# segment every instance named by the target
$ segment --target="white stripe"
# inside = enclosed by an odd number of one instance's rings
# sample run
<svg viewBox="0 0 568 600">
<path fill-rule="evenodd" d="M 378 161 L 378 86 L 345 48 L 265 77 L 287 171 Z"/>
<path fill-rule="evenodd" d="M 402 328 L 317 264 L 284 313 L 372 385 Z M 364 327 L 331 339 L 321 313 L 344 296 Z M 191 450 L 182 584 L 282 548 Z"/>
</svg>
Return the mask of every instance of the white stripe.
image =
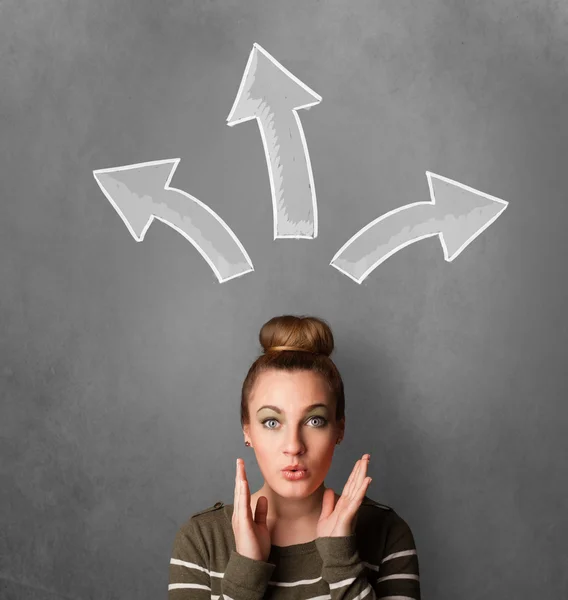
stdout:
<svg viewBox="0 0 568 600">
<path fill-rule="evenodd" d="M 209 570 L 195 563 L 189 562 L 174 558 L 170 558 L 170 564 L 174 564 L 191 568 L 199 570 L 209 574 Z"/>
<path fill-rule="evenodd" d="M 355 581 L 355 578 L 349 578 L 337 582 L 331 583 L 329 585 L 330 590 L 346 586 L 350 584 Z"/>
<path fill-rule="evenodd" d="M 171 558 L 169 563 L 201 571 L 212 577 L 223 578 L 225 573 L 210 571 L 206 568 L 194 563 L 174 558 Z M 311 579 L 306 579 L 289 582 L 268 581 L 268 585 L 279 587 L 294 587 L 302 585 L 309 585 L 316 583 L 322 579 L 322 577 Z M 179 589 L 202 589 L 211 591 L 210 587 L 204 585 L 188 583 L 186 584 L 169 584 L 168 590 Z M 396 574 L 377 579 L 377 583 L 387 580 L 400 579 L 409 579 L 419 581 L 419 576 L 411 574 Z M 381 560 L 381 564 L 387 561 L 406 556 L 416 555 L 417 553 L 415 549 L 390 554 Z M 330 589 L 336 589 L 347 586 L 355 581 L 355 578 L 349 578 L 328 585 Z M 405 596 L 386 596 L 377 600 L 414 600 L 413 598 Z M 369 584 L 366 589 L 351 600 L 360 600 L 366 596 L 372 590 Z M 332 595 L 326 595 L 313 597 L 306 600 L 330 600 Z M 370 569 L 380 571 L 380 566 L 363 561 L 363 564 Z M 212 595 L 210 600 L 219 600 L 221 596 Z M 235 600 L 226 595 L 226 600 Z"/>
<path fill-rule="evenodd" d="M 209 591 L 211 591 L 211 588 L 207 586 L 201 584 L 187 583 L 175 583 L 173 584 L 169 584 L 168 588 L 169 590 L 178 589 L 184 589 L 188 588 L 195 589 L 201 589 Z"/>
<path fill-rule="evenodd" d="M 387 596 L 383 597 L 377 600 L 416 600 L 415 598 L 404 596 Z M 322 595 L 308 598 L 305 600 L 331 600 L 331 595 L 329 594 Z M 226 595 L 224 597 L 220 595 L 212 595 L 210 600 L 220 600 L 224 598 L 226 600 L 235 600 L 230 597 Z M 359 595 L 355 598 L 362 598 L 365 596 Z M 368 590 L 370 592 L 370 585 Z M 364 594 L 367 595 L 368 591 Z"/>
<path fill-rule="evenodd" d="M 410 574 L 392 574 L 394 575 L 385 576 L 377 579 L 376 583 L 379 583 L 383 581 L 397 579 L 410 579 L 414 580 L 419 581 L 419 577 L 418 575 Z"/>
<path fill-rule="evenodd" d="M 398 596 L 394 596 L 384 596 L 377 599 L 378 600 L 417 600 L 413 597 L 403 596 L 396 595 Z M 331 594 L 327 594 L 308 598 L 305 600 L 331 600 Z M 212 595 L 210 600 L 219 600 L 224 597 L 217 595 Z M 224 598 L 226 600 L 235 600 L 230 597 L 225 595 Z"/>
<path fill-rule="evenodd" d="M 209 571 L 209 573 L 211 577 L 224 578 L 224 573 L 221 572 Z"/>
<path fill-rule="evenodd" d="M 174 564 L 187 567 L 187 568 L 191 568 L 207 573 L 210 577 L 214 577 L 223 578 L 225 573 L 210 571 L 206 568 L 194 563 L 189 562 L 174 558 L 170 558 L 170 564 Z"/>
<path fill-rule="evenodd" d="M 367 596 L 372 590 L 371 585 L 367 584 L 366 588 L 360 593 L 350 600 L 360 600 Z M 347 579 L 341 582 L 337 582 L 333 584 L 329 584 L 330 590 L 344 585 L 354 582 L 355 578 Z M 313 597 L 307 600 L 331 599 L 331 595 L 324 595 L 322 596 Z"/>
<path fill-rule="evenodd" d="M 372 564 L 365 561 L 362 561 L 364 566 L 365 566 L 372 570 L 379 571 L 380 567 L 379 565 Z"/>
<path fill-rule="evenodd" d="M 390 560 L 404 556 L 408 556 L 415 555 L 417 554 L 416 549 L 411 549 L 413 550 L 406 550 L 391 554 L 385 557 L 381 562 L 381 564 L 389 560 Z M 392 597 L 395 598 L 397 597 Z M 405 597 L 400 597 L 403 598 Z"/>
<path fill-rule="evenodd" d="M 368 595 L 372 590 L 372 589 L 369 583 L 366 588 L 359 594 L 352 599 L 350 600 L 360 600 Z"/>
<path fill-rule="evenodd" d="M 293 587 L 301 585 L 308 585 L 316 583 L 322 579 L 322 576 L 312 579 L 306 579 L 289 582 L 285 582 L 269 581 L 268 584 L 279 587 Z"/>
</svg>

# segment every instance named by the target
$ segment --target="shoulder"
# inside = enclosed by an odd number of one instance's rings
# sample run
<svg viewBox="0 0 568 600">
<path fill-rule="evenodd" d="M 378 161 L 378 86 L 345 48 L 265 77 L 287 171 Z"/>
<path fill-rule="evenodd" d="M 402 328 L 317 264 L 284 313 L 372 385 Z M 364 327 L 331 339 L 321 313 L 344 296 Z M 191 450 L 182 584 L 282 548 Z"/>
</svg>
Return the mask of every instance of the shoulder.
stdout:
<svg viewBox="0 0 568 600">
<path fill-rule="evenodd" d="M 222 514 L 223 503 L 218 502 L 213 505 L 193 513 L 181 524 L 176 533 L 173 544 L 172 558 L 197 564 L 202 566 L 208 564 L 213 549 L 218 546 L 222 537 L 222 523 L 218 515 Z M 217 523 L 214 519 L 217 514 Z"/>
<path fill-rule="evenodd" d="M 360 508 L 360 512 L 357 527 L 363 539 L 372 546 L 371 554 L 376 547 L 383 547 L 387 554 L 402 552 L 410 554 L 416 554 L 416 545 L 414 536 L 408 523 L 395 509 L 387 505 L 373 500 L 365 496 Z"/>
<path fill-rule="evenodd" d="M 378 502 L 365 495 L 360 508 L 362 518 L 367 526 L 371 528 L 378 528 L 387 532 L 389 536 L 412 538 L 412 533 L 406 520 L 392 507 L 383 503 Z"/>
<path fill-rule="evenodd" d="M 225 506 L 223 502 L 219 501 L 215 503 L 215 504 L 204 509 L 191 515 L 190 518 L 195 518 L 205 514 L 211 513 L 217 511 L 219 511 Z"/>
<path fill-rule="evenodd" d="M 365 495 L 362 502 L 362 506 L 366 506 L 373 507 L 373 508 L 381 510 L 381 511 L 394 512 L 392 508 L 390 506 L 378 502 Z"/>
<path fill-rule="evenodd" d="M 357 517 L 358 527 L 363 534 L 368 535 L 375 534 L 379 531 L 385 531 L 388 527 L 390 522 L 393 517 L 394 511 L 390 506 L 379 502 L 365 495 L 358 510 Z"/>
<path fill-rule="evenodd" d="M 202 535 L 206 535 L 209 530 L 217 524 L 222 525 L 224 514 L 223 510 L 225 506 L 224 502 L 219 501 L 214 504 L 191 514 L 180 527 L 180 533 L 188 535 L 195 535 L 196 531 Z"/>
</svg>

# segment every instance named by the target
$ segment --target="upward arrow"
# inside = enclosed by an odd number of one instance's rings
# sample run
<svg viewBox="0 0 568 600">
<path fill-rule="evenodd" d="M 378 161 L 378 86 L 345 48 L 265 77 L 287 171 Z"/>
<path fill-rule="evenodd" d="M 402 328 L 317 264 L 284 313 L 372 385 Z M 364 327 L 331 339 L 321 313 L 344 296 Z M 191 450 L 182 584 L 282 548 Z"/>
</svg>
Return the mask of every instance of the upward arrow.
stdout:
<svg viewBox="0 0 568 600">
<path fill-rule="evenodd" d="M 452 261 L 476 238 L 497 219 L 507 206 L 508 202 L 436 174 L 426 171 L 430 191 L 431 201 L 414 203 L 399 207 L 381 216 L 368 224 L 348 240 L 335 255 L 329 264 L 360 284 L 371 272 L 392 255 L 408 245 L 428 237 L 438 235 L 443 248 L 445 260 Z"/>
<path fill-rule="evenodd" d="M 135 240 L 141 242 L 153 220 L 157 218 L 177 231 L 193 244 L 210 266 L 220 283 L 224 282 L 254 270 L 250 258 L 239 240 L 226 223 L 209 207 L 186 192 L 168 186 L 181 159 L 177 158 L 136 164 L 93 171 L 94 176 L 101 190 L 119 214 Z"/>
<path fill-rule="evenodd" d="M 297 110 L 318 104 L 322 98 L 291 73 L 259 45 L 254 43 L 237 94 L 226 123 L 230 126 L 256 118 L 263 143 L 269 177 L 273 207 L 273 226 L 274 238 L 314 239 L 318 232 L 317 209 L 315 189 L 307 145 Z"/>
</svg>

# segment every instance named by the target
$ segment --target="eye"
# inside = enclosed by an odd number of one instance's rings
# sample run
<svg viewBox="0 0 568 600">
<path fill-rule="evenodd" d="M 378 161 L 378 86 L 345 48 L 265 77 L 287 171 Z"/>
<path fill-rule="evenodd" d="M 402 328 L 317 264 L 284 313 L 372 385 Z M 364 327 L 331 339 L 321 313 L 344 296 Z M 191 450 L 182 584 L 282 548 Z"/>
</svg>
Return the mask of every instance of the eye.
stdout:
<svg viewBox="0 0 568 600">
<path fill-rule="evenodd" d="M 311 421 L 314 419 L 319 419 L 321 423 L 321 424 L 316 426 L 316 428 L 320 428 L 325 426 L 328 422 L 327 419 L 321 416 L 313 416 L 308 420 Z M 278 423 L 278 419 L 271 417 L 273 418 L 268 418 L 263 421 L 262 422 L 262 426 L 263 425 L 268 429 L 275 429 L 275 427 L 267 427 L 266 424 L 270 421 L 274 421 Z"/>
</svg>

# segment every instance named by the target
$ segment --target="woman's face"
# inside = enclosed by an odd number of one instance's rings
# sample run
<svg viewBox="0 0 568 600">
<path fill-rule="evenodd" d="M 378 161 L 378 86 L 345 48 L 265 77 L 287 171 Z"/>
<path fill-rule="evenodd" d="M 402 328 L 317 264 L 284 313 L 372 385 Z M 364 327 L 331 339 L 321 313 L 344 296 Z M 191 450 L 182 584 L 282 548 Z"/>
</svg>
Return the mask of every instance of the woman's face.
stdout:
<svg viewBox="0 0 568 600">
<path fill-rule="evenodd" d="M 298 371 L 294 372 L 271 370 L 262 373 L 258 378 L 249 402 L 250 424 L 243 427 L 243 431 L 248 435 L 266 484 L 281 496 L 303 497 L 311 494 L 321 486 L 330 467 L 338 437 L 342 437 L 345 421 L 335 422 L 335 403 L 322 376 L 310 371 Z M 306 477 L 295 481 L 285 479 L 282 469 L 292 463 L 298 463 L 307 468 Z M 321 406 L 312 407 L 313 403 Z"/>
</svg>

